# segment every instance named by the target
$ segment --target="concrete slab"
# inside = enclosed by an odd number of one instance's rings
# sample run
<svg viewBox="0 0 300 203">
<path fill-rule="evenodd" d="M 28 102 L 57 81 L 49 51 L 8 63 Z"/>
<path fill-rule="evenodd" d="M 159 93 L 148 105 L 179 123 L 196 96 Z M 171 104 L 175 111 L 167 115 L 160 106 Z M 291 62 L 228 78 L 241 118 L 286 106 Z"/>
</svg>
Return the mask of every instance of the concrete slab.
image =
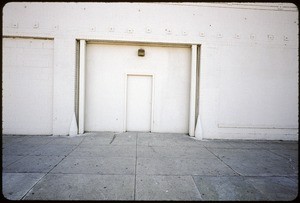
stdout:
<svg viewBox="0 0 300 203">
<path fill-rule="evenodd" d="M 73 150 L 76 148 L 76 145 L 64 145 L 50 144 L 46 144 L 48 145 L 43 145 L 43 146 L 35 150 L 28 154 L 32 155 L 36 155 L 49 156 L 53 155 L 54 156 L 58 155 L 63 156 L 67 155 Z"/>
<path fill-rule="evenodd" d="M 32 189 L 24 199 L 27 200 L 134 200 L 134 175 L 106 175 L 84 174 L 48 174 L 48 175 L 32 188 Z"/>
<path fill-rule="evenodd" d="M 2 193 L 4 197 L 10 200 L 20 200 L 44 175 L 44 173 L 2 173 Z"/>
<path fill-rule="evenodd" d="M 49 144 L 56 145 L 79 145 L 85 137 L 81 136 L 75 137 L 65 136 L 67 137 L 54 137 L 52 141 L 50 142 L 49 143 Z"/>
<path fill-rule="evenodd" d="M 109 143 L 112 145 L 127 145 L 136 146 L 137 133 L 133 132 L 127 132 L 123 133 L 117 133 L 115 134 L 113 140 Z"/>
<path fill-rule="evenodd" d="M 251 149 L 260 149 L 261 147 L 257 145 L 256 145 L 254 141 L 246 140 L 232 140 L 225 142 L 231 145 L 231 148 L 244 149 L 242 148 Z"/>
<path fill-rule="evenodd" d="M 72 174 L 77 173 L 86 174 L 88 173 L 93 174 L 116 175 L 131 175 L 135 173 L 135 158 L 123 157 L 77 157 L 69 156 L 64 159 L 61 163 L 52 170 L 51 173 L 63 173 L 67 174 L 68 173 Z"/>
<path fill-rule="evenodd" d="M 22 141 L 22 144 L 35 145 L 44 145 L 52 141 L 55 138 L 52 136 L 41 136 L 35 135 L 33 136 L 24 136 L 27 138 Z"/>
<path fill-rule="evenodd" d="M 298 176 L 288 176 L 290 177 L 286 177 L 288 178 L 294 182 L 295 183 L 296 183 L 298 189 L 298 184 L 299 180 Z"/>
<path fill-rule="evenodd" d="M 276 201 L 274 200 L 279 201 L 279 200 L 284 201 L 290 201 L 295 200 L 295 199 L 298 195 L 298 184 L 286 177 L 250 177 L 245 179 L 250 183 L 265 196 L 265 200 Z"/>
<path fill-rule="evenodd" d="M 159 157 L 154 158 L 138 158 L 137 163 L 137 174 L 140 175 L 212 175 L 216 176 L 225 175 L 232 176 L 237 175 L 236 173 L 218 159 L 217 158 L 203 159 L 195 159 L 197 158 L 191 159 L 179 158 Z"/>
<path fill-rule="evenodd" d="M 17 143 L 3 146 L 2 153 L 5 155 L 17 155 L 24 156 L 29 155 L 35 151 L 36 150 L 42 147 L 40 146 L 42 145 L 36 145 L 22 144 L 24 143 L 16 144 Z"/>
<path fill-rule="evenodd" d="M 50 200 L 54 199 L 71 200 L 79 199 L 90 200 L 133 200 L 135 195 L 136 199 L 159 200 L 198 200 L 196 182 L 199 190 L 204 192 L 203 200 L 227 199 L 250 200 L 291 200 L 297 195 L 298 187 L 298 142 L 275 141 L 216 140 L 202 141 L 196 140 L 182 134 L 144 133 L 130 132 L 118 134 L 111 132 L 97 132 L 71 137 L 61 136 L 57 137 L 41 136 L 36 137 L 30 136 L 3 136 L 2 155 L 3 153 L 2 175 L 13 174 L 50 173 L 36 184 L 32 193 L 28 193 L 28 199 L 45 199 Z M 33 185 L 26 186 L 23 181 L 35 183 L 35 177 L 31 177 L 6 175 L 6 180 L 11 182 L 4 185 L 8 195 L 16 195 L 16 199 L 20 198 L 19 191 L 28 191 Z M 194 175 L 193 185 L 190 176 Z M 122 181 L 125 176 L 131 177 Z M 166 187 L 171 189 L 166 192 Z M 27 188 L 22 190 L 21 186 Z M 27 154 L 36 154 L 35 156 Z"/>
<path fill-rule="evenodd" d="M 201 196 L 198 191 L 191 176 L 157 176 L 137 175 L 136 180 L 136 200 L 183 200 L 181 201 L 188 200 L 201 200 Z"/>
<path fill-rule="evenodd" d="M 252 149 L 210 149 L 215 154 L 227 164 L 234 170 L 240 174 L 244 176 L 272 176 L 289 175 L 294 176 L 298 174 L 298 169 L 294 163 L 271 152 L 267 150 L 263 150 L 259 149 L 256 150 Z"/>
<path fill-rule="evenodd" d="M 83 141 L 81 142 L 80 146 L 84 146 L 101 145 L 109 145 L 112 140 L 113 136 L 113 134 L 109 134 L 97 135 L 93 134 L 91 135 L 87 135 L 85 136 Z"/>
<path fill-rule="evenodd" d="M 253 143 L 262 149 L 291 149 L 298 150 L 298 142 L 294 141 L 284 141 L 286 142 L 280 141 L 256 141 Z"/>
<path fill-rule="evenodd" d="M 207 148 L 223 148 L 221 149 L 226 148 L 224 149 L 229 148 L 233 148 L 233 147 L 230 143 L 230 141 L 213 140 L 212 140 L 201 140 L 203 141 L 198 141 L 197 143 L 202 145 L 203 146 Z"/>
<path fill-rule="evenodd" d="M 85 132 L 82 136 L 86 138 L 93 137 L 110 137 L 114 135 L 115 133 L 116 132 L 102 131 L 100 132 Z"/>
<path fill-rule="evenodd" d="M 26 140 L 26 136 L 12 135 L 2 135 L 2 144 L 4 145 L 15 144 L 22 143 L 25 138 Z"/>
<path fill-rule="evenodd" d="M 256 189 L 250 183 L 246 182 L 244 177 L 239 176 L 231 177 L 219 177 L 197 176 L 193 176 L 196 185 L 201 195 L 203 200 L 210 201 L 247 201 L 264 200 L 264 197 L 260 191 Z"/>
<path fill-rule="evenodd" d="M 176 146 L 138 146 L 137 149 L 137 154 L 139 158 L 146 157 L 152 158 L 159 157 L 168 157 L 195 158 L 215 158 L 215 155 L 214 155 L 205 148 L 204 148 L 200 146 L 184 146 L 180 147 Z"/>
<path fill-rule="evenodd" d="M 199 144 L 195 139 L 193 139 L 187 135 L 179 134 L 173 134 L 175 135 L 169 134 L 165 134 L 167 135 L 161 134 L 155 134 L 151 135 L 150 133 L 139 133 L 138 136 L 137 141 L 137 145 L 144 146 L 196 146 L 200 147 Z"/>
<path fill-rule="evenodd" d="M 158 137 L 162 136 L 166 138 L 170 138 L 181 139 L 189 138 L 190 136 L 188 134 L 178 133 L 165 133 L 149 132 L 137 132 L 139 137 Z"/>
<path fill-rule="evenodd" d="M 290 161 L 294 161 L 292 162 L 298 163 L 298 150 L 288 150 L 282 149 L 284 150 L 280 149 L 270 149 L 272 150 L 268 150 L 278 155 L 288 159 Z"/>
<path fill-rule="evenodd" d="M 131 146 L 121 146 L 113 145 L 115 146 L 110 145 L 102 146 L 96 146 L 94 145 L 90 147 L 86 146 L 87 147 L 79 147 L 74 150 L 70 155 L 70 156 L 79 157 L 136 157 L 136 148 Z"/>
<path fill-rule="evenodd" d="M 6 167 L 11 164 L 25 157 L 26 156 L 11 155 L 2 155 L 2 168 Z"/>
<path fill-rule="evenodd" d="M 48 172 L 57 164 L 63 159 L 63 156 L 27 156 L 8 166 L 3 168 L 3 172 L 14 173 L 44 173 Z"/>
</svg>

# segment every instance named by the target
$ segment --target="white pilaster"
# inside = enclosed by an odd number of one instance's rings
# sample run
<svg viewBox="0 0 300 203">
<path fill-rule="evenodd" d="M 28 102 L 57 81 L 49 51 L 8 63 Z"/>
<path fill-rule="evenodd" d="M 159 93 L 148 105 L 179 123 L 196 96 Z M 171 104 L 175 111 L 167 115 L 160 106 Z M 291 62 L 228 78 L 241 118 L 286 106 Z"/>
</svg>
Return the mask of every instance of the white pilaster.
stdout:
<svg viewBox="0 0 300 203">
<path fill-rule="evenodd" d="M 195 117 L 196 99 L 196 73 L 197 55 L 197 45 L 192 45 L 191 50 L 192 51 L 191 56 L 191 71 L 190 96 L 190 106 L 189 125 L 189 135 L 191 136 L 195 136 Z"/>
<path fill-rule="evenodd" d="M 79 76 L 79 108 L 78 123 L 79 127 L 78 131 L 79 134 L 83 134 L 84 132 L 84 116 L 85 108 L 84 110 L 85 102 L 85 67 L 86 49 L 86 41 L 84 40 L 80 40 L 80 57 Z"/>
</svg>

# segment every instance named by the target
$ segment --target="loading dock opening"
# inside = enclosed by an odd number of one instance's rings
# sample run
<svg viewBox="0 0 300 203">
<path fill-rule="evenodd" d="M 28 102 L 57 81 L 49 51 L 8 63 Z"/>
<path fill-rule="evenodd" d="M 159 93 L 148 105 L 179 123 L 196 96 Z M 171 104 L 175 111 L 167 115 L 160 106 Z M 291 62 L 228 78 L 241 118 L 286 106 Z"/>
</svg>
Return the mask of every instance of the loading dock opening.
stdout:
<svg viewBox="0 0 300 203">
<path fill-rule="evenodd" d="M 80 49 L 79 54 L 80 60 L 79 71 L 79 98 L 78 113 L 79 133 L 94 131 L 118 131 L 123 132 L 128 130 L 128 107 L 128 94 L 127 84 L 129 75 L 152 75 L 151 118 L 150 128 L 139 129 L 143 131 L 160 132 L 186 133 L 191 136 L 195 135 L 195 126 L 198 115 L 196 111 L 198 94 L 195 92 L 200 90 L 196 86 L 198 78 L 197 74 L 199 51 L 200 47 L 196 45 L 182 45 L 141 43 L 109 42 L 100 42 L 80 40 Z M 143 57 L 138 57 L 136 51 L 142 46 L 147 52 L 147 56 Z M 130 100 L 129 105 L 136 106 Z M 144 106 L 142 112 L 148 111 Z"/>
</svg>

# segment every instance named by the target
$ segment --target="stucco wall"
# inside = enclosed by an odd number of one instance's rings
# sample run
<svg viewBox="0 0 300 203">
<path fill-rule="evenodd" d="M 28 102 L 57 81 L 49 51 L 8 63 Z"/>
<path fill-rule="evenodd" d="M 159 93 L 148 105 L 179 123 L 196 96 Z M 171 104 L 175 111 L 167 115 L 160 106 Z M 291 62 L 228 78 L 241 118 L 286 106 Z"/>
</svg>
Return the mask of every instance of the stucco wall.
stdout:
<svg viewBox="0 0 300 203">
<path fill-rule="evenodd" d="M 74 86 L 76 54 L 76 39 L 96 40 L 168 43 L 197 44 L 201 45 L 200 70 L 200 85 L 199 106 L 201 125 L 204 138 L 217 138 L 272 139 L 298 139 L 298 8 L 292 4 L 232 4 L 188 3 L 184 4 L 148 3 L 32 3 L 21 3 L 7 3 L 3 9 L 3 36 L 8 37 L 22 37 L 49 38 L 54 39 L 53 82 L 53 134 L 68 134 L 74 110 Z"/>
</svg>

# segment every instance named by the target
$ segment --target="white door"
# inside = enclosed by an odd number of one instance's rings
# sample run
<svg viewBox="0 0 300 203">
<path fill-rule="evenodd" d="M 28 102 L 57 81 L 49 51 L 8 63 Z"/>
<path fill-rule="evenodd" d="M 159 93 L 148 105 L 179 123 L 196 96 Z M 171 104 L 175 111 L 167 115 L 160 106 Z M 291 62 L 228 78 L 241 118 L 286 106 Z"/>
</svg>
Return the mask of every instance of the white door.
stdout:
<svg viewBox="0 0 300 203">
<path fill-rule="evenodd" d="M 151 132 L 151 128 L 152 94 L 152 76 L 127 75 L 127 115 L 126 124 L 127 122 L 126 129 L 128 131 L 140 131 Z"/>
</svg>

